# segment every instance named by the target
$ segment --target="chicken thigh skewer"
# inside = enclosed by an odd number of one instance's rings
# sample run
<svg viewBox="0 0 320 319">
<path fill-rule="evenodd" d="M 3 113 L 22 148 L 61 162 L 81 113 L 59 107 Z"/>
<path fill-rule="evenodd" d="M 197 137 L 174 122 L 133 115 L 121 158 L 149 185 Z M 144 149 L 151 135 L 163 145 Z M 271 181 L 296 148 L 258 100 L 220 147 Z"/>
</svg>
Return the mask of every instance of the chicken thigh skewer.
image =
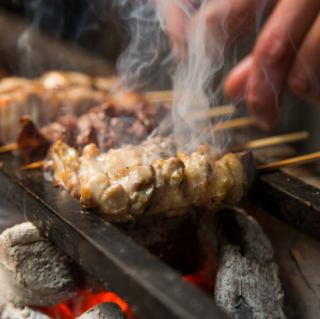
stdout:
<svg viewBox="0 0 320 319">
<path fill-rule="evenodd" d="M 189 155 L 181 152 L 175 152 L 172 139 L 159 139 L 149 140 L 138 146 L 126 146 L 102 154 L 94 144 L 87 145 L 83 150 L 82 156 L 74 149 L 59 141 L 54 144 L 51 151 L 53 178 L 55 183 L 64 187 L 74 196 L 79 197 L 82 205 L 89 208 L 95 207 L 105 214 L 110 221 L 125 222 L 136 219 L 145 215 L 164 215 L 168 217 L 173 217 L 183 215 L 192 207 L 214 210 L 226 205 L 237 204 L 245 194 L 249 186 L 254 165 L 250 155 L 228 153 L 218 160 L 208 146 L 202 146 L 195 152 Z"/>
<path fill-rule="evenodd" d="M 62 114 L 81 114 L 93 106 L 103 102 L 107 95 L 108 91 L 100 88 L 93 79 L 83 74 L 74 72 L 49 72 L 37 79 L 30 79 L 15 77 L 4 78 L 0 82 L 0 144 L 15 139 L 19 130 L 19 121 L 22 115 L 30 115 L 37 124 L 44 125 L 55 119 L 58 116 Z M 109 81 L 111 84 L 111 77 Z"/>
<path fill-rule="evenodd" d="M 164 105 L 154 106 L 141 99 L 139 95 L 127 92 L 116 97 L 111 97 L 104 103 L 99 106 L 91 108 L 88 112 L 78 117 L 70 115 L 59 117 L 56 121 L 38 129 L 32 120 L 28 117 L 22 117 L 21 122 L 22 128 L 18 136 L 16 143 L 9 144 L 4 147 L 0 148 L 0 152 L 3 151 L 17 150 L 21 159 L 25 163 L 44 158 L 50 145 L 59 139 L 61 139 L 70 145 L 74 146 L 78 149 L 82 149 L 86 144 L 95 143 L 104 151 L 112 147 L 117 147 L 121 144 L 132 143 L 138 143 L 148 136 L 162 118 L 165 117 L 168 111 Z"/>
</svg>

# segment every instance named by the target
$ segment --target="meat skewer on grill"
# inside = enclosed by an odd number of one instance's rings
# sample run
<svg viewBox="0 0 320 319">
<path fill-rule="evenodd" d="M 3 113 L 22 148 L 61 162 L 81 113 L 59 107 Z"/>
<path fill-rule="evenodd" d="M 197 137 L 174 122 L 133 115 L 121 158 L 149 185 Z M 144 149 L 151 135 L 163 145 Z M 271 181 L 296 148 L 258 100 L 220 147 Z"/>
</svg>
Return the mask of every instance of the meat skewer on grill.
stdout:
<svg viewBox="0 0 320 319">
<path fill-rule="evenodd" d="M 0 142 L 9 141 L 15 138 L 19 128 L 19 121 L 22 115 L 30 115 L 35 122 L 40 125 L 44 125 L 55 119 L 58 115 L 67 114 L 81 114 L 93 106 L 102 103 L 109 92 L 108 91 L 115 82 L 113 78 L 106 78 L 103 82 L 103 78 L 95 79 L 80 73 L 70 72 L 48 72 L 40 78 L 35 80 L 13 77 L 9 78 L 5 78 L 0 81 Z"/>
<path fill-rule="evenodd" d="M 23 162 L 28 162 L 44 158 L 50 145 L 59 139 L 63 140 L 68 144 L 80 149 L 89 143 L 96 143 L 102 151 L 128 143 L 135 144 L 140 142 L 149 135 L 156 126 L 157 122 L 164 118 L 167 113 L 167 109 L 163 104 L 156 107 L 143 100 L 139 95 L 129 92 L 120 96 L 116 95 L 111 97 L 103 104 L 97 107 L 92 108 L 86 113 L 79 117 L 69 115 L 58 118 L 57 121 L 38 129 L 30 118 L 24 116 L 21 121 L 22 125 L 22 129 L 18 137 L 16 145 L 13 145 L 15 150 L 18 150 Z"/>
<path fill-rule="evenodd" d="M 90 144 L 85 147 L 81 157 L 76 150 L 59 141 L 54 144 L 51 151 L 53 177 L 55 184 L 62 186 L 74 196 L 80 198 L 81 203 L 86 207 L 96 207 L 105 214 L 110 221 L 126 222 L 147 215 L 162 215 L 173 217 L 185 214 L 190 208 L 195 207 L 214 210 L 226 205 L 236 204 L 244 195 L 250 184 L 253 165 L 252 158 L 249 154 L 227 154 L 218 160 L 208 146 L 199 147 L 198 151 L 188 155 L 184 153 L 174 151 L 174 144 L 171 138 L 163 139 L 159 138 L 155 140 L 150 139 L 138 146 L 128 146 L 101 154 L 95 144 Z"/>
</svg>

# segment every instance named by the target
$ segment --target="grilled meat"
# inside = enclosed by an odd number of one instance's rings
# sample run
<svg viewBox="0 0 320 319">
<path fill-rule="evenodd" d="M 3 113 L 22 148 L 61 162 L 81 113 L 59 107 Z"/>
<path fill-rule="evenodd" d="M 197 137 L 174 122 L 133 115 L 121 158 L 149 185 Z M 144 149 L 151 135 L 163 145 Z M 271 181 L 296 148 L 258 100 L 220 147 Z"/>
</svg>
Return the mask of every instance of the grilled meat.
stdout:
<svg viewBox="0 0 320 319">
<path fill-rule="evenodd" d="M 247 173 L 240 154 L 228 154 L 217 160 L 208 147 L 203 146 L 197 151 L 189 155 L 174 152 L 174 145 L 171 139 L 157 141 L 151 140 L 137 146 L 128 146 L 101 154 L 97 147 L 93 144 L 88 145 L 84 148 L 82 156 L 74 157 L 76 150 L 67 146 L 61 142 L 55 143 L 52 149 L 52 154 L 54 177 L 55 182 L 62 186 L 74 195 L 79 197 L 82 204 L 86 207 L 97 207 L 112 221 L 128 221 L 144 215 L 161 214 L 171 217 L 182 215 L 191 207 L 196 207 L 214 210 L 222 206 L 237 203 L 244 195 L 248 186 Z M 64 157 L 69 153 L 73 157 L 72 161 Z"/>
<path fill-rule="evenodd" d="M 101 104 L 105 99 L 108 93 L 107 85 L 102 89 L 98 88 L 103 85 L 96 85 L 97 80 L 83 74 L 74 72 L 48 72 L 41 77 L 33 80 L 24 78 L 11 77 L 0 80 L 0 143 L 7 142 L 16 138 L 19 127 L 19 121 L 22 116 L 29 115 L 37 124 L 42 126 L 56 119 L 58 115 L 70 114 L 79 115 L 86 111 L 91 107 Z M 109 89 L 115 81 L 105 77 L 105 82 L 109 84 Z M 103 84 L 103 78 L 100 78 L 98 82 Z"/>
<path fill-rule="evenodd" d="M 147 103 L 135 94 L 129 93 L 126 95 L 122 93 L 121 97 L 114 98 L 112 97 L 110 102 L 106 102 L 100 106 L 92 108 L 86 113 L 79 117 L 70 115 L 61 117 L 56 121 L 44 127 L 39 130 L 31 120 L 26 118 L 22 120 L 22 129 L 18 137 L 18 150 L 23 162 L 27 162 L 43 158 L 41 154 L 46 154 L 48 144 L 52 143 L 60 139 L 79 150 L 89 143 L 96 143 L 103 152 L 113 147 L 118 147 L 123 144 L 137 144 L 147 137 L 165 115 L 167 110 L 162 106 L 156 107 Z"/>
</svg>

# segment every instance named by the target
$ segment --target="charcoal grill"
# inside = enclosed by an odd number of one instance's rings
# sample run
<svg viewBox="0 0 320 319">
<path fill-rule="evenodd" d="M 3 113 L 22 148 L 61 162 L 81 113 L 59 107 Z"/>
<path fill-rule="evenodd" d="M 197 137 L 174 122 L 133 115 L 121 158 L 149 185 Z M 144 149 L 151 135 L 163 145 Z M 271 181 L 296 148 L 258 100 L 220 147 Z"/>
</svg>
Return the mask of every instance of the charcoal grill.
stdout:
<svg viewBox="0 0 320 319">
<path fill-rule="evenodd" d="M 49 238 L 61 249 L 67 253 L 89 273 L 102 282 L 105 288 L 114 290 L 132 305 L 141 318 L 170 318 L 174 319 L 211 318 L 226 318 L 223 314 L 218 310 L 213 301 L 199 290 L 182 280 L 180 275 L 155 257 L 97 214 L 81 210 L 79 202 L 63 190 L 53 187 L 50 181 L 44 179 L 41 171 L 23 171 L 17 158 L 10 154 L 1 155 L 2 167 L 0 171 L 1 197 L 12 203 Z M 272 172 L 258 177 L 254 189 L 252 199 L 265 206 L 269 212 L 277 213 L 277 216 L 301 231 L 319 240 L 320 216 L 320 202 L 318 189 L 282 172 Z"/>
<path fill-rule="evenodd" d="M 199 319 L 226 318 L 209 298 L 199 290 L 181 279 L 181 276 L 149 253 L 143 247 L 139 246 L 116 228 L 96 214 L 82 211 L 78 200 L 71 198 L 65 191 L 53 187 L 49 181 L 44 180 L 41 171 L 29 172 L 20 171 L 18 161 L 11 155 L 5 155 L 0 159 L 4 162 L 0 173 L 1 197 L 12 203 L 49 238 L 61 249 L 67 253 L 89 273 L 101 281 L 106 289 L 111 289 L 120 295 L 132 305 L 141 318 L 165 319 Z"/>
</svg>

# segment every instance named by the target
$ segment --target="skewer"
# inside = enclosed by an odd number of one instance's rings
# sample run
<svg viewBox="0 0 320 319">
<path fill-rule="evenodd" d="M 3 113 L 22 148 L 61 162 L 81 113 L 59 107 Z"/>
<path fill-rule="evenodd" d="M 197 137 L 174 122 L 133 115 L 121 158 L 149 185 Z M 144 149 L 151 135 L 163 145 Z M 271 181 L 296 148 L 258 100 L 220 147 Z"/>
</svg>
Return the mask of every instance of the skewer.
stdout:
<svg viewBox="0 0 320 319">
<path fill-rule="evenodd" d="M 309 138 L 309 132 L 305 131 L 298 131 L 300 132 L 296 132 L 287 134 L 277 135 L 269 137 L 253 140 L 241 145 L 236 146 L 231 148 L 232 151 L 238 151 L 246 149 L 251 150 L 262 148 L 270 146 L 274 146 L 287 143 L 292 143 L 301 141 L 305 140 Z"/>
<path fill-rule="evenodd" d="M 239 117 L 241 118 L 237 118 L 233 119 L 214 125 L 213 130 L 216 131 L 232 129 L 240 128 L 250 126 L 252 126 L 256 124 L 256 121 L 251 117 Z"/>
<path fill-rule="evenodd" d="M 190 118 L 191 116 L 193 120 L 197 120 L 203 118 L 211 118 L 220 117 L 228 115 L 230 115 L 235 112 L 236 107 L 232 104 L 227 104 L 229 105 L 225 105 L 212 107 L 208 110 L 202 111 L 196 111 L 189 114 Z"/>
<path fill-rule="evenodd" d="M 12 152 L 16 150 L 17 150 L 18 146 L 17 143 L 11 143 L 0 147 L 0 153 L 3 153 Z"/>
<path fill-rule="evenodd" d="M 270 171 L 292 166 L 296 166 L 305 164 L 310 163 L 316 160 L 320 159 L 320 152 L 316 152 L 309 154 L 295 157 L 278 161 L 271 163 L 259 165 L 257 168 L 260 171 Z"/>
<path fill-rule="evenodd" d="M 163 102 L 171 102 L 173 97 L 173 95 L 172 90 L 166 90 L 164 91 L 153 91 L 145 92 L 143 95 L 145 99 L 152 103 Z"/>
<path fill-rule="evenodd" d="M 193 118 L 200 119 L 198 118 L 208 117 L 212 118 L 232 114 L 235 110 L 235 106 L 231 104 L 227 104 L 229 105 L 226 105 L 211 107 L 209 111 L 205 111 L 201 112 L 198 111 L 193 113 Z M 155 91 L 145 92 L 143 95 L 145 99 L 152 103 L 161 102 L 172 102 L 173 96 L 173 91 L 171 90 L 166 90 L 164 91 Z"/>
<path fill-rule="evenodd" d="M 41 160 L 39 161 L 33 162 L 24 166 L 21 167 L 21 170 L 32 170 L 41 168 L 45 166 L 46 164 L 47 163 L 43 160 Z"/>
</svg>

